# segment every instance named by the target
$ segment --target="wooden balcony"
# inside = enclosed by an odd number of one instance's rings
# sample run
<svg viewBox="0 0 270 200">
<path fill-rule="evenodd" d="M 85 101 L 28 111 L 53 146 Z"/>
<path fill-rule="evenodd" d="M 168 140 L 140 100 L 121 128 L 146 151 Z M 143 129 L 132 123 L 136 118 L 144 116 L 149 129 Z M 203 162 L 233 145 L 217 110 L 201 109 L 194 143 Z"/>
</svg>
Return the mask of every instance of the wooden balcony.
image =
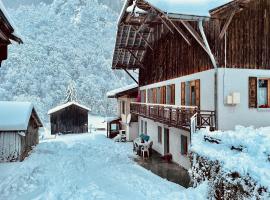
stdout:
<svg viewBox="0 0 270 200">
<path fill-rule="evenodd" d="M 198 110 L 197 107 L 187 106 L 183 106 L 163 105 L 157 104 L 135 103 L 131 103 L 131 113 L 137 115 L 154 120 L 155 121 L 168 125 L 168 126 L 183 129 L 189 131 L 200 129 L 206 127 L 210 127 L 211 130 L 215 129 L 215 111 L 208 111 Z"/>
</svg>

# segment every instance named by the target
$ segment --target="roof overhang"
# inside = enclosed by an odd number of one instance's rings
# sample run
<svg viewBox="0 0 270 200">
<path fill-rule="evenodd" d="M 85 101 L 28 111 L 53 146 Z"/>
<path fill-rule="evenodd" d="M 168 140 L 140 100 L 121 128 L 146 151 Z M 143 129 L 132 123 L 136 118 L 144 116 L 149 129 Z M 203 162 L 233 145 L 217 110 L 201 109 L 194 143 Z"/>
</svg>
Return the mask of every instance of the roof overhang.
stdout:
<svg viewBox="0 0 270 200">
<path fill-rule="evenodd" d="M 127 0 L 123 8 L 120 16 L 118 22 L 118 26 L 117 35 L 113 58 L 112 67 L 114 69 L 121 69 L 132 70 L 142 68 L 144 68 L 143 64 L 143 60 L 147 50 L 153 50 L 153 46 L 152 46 L 155 41 L 154 37 L 151 37 L 157 25 L 164 25 L 167 31 L 178 33 L 190 44 L 189 39 L 185 32 L 174 24 L 178 22 L 189 21 L 196 21 L 207 20 L 211 19 L 207 16 L 200 16 L 190 15 L 171 13 L 166 13 L 152 5 L 145 0 L 139 0 L 135 1 L 131 0 Z"/>
<path fill-rule="evenodd" d="M 11 23 L 10 20 L 11 20 L 6 12 L 3 7 L 0 7 L 0 38 L 5 41 L 9 43 L 11 43 L 10 39 L 20 44 L 24 43 L 23 42 L 22 39 L 18 36 L 16 34 L 14 28 Z"/>
</svg>

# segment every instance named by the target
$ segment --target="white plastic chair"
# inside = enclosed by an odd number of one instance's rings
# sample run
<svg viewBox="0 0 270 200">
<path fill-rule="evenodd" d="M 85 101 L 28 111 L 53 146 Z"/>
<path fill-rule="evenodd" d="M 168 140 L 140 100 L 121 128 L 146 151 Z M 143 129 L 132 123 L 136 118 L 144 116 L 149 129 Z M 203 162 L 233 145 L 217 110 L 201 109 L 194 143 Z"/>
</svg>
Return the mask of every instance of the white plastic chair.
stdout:
<svg viewBox="0 0 270 200">
<path fill-rule="evenodd" d="M 149 146 L 147 145 L 143 146 L 142 147 L 141 152 L 144 160 L 145 157 L 146 152 L 147 154 L 148 159 L 149 157 Z"/>
</svg>

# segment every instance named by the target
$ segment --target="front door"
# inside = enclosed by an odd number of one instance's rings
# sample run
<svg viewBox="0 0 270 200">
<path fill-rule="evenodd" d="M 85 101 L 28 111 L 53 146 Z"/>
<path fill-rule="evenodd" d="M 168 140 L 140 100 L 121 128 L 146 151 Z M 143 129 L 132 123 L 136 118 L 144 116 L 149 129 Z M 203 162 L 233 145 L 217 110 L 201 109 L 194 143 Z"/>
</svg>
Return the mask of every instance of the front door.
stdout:
<svg viewBox="0 0 270 200">
<path fill-rule="evenodd" d="M 169 129 L 165 128 L 164 129 L 164 154 L 166 154 L 170 153 L 170 149 L 169 146 L 170 148 L 169 141 Z"/>
</svg>

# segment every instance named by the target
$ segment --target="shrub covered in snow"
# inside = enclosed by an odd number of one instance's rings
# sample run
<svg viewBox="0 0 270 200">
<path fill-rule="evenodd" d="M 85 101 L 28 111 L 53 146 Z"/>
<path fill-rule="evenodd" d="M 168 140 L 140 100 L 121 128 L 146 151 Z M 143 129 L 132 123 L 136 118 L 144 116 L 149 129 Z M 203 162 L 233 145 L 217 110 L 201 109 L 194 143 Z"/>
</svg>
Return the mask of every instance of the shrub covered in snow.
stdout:
<svg viewBox="0 0 270 200">
<path fill-rule="evenodd" d="M 208 179 L 211 189 L 210 196 L 220 199 L 229 199 L 258 198 L 270 198 L 270 163 L 269 159 L 270 151 L 270 128 L 255 129 L 252 127 L 246 128 L 239 126 L 233 131 L 223 131 L 210 132 L 203 130 L 192 136 L 192 143 L 190 157 L 191 157 L 192 165 L 190 172 L 192 178 L 195 186 Z"/>
</svg>

